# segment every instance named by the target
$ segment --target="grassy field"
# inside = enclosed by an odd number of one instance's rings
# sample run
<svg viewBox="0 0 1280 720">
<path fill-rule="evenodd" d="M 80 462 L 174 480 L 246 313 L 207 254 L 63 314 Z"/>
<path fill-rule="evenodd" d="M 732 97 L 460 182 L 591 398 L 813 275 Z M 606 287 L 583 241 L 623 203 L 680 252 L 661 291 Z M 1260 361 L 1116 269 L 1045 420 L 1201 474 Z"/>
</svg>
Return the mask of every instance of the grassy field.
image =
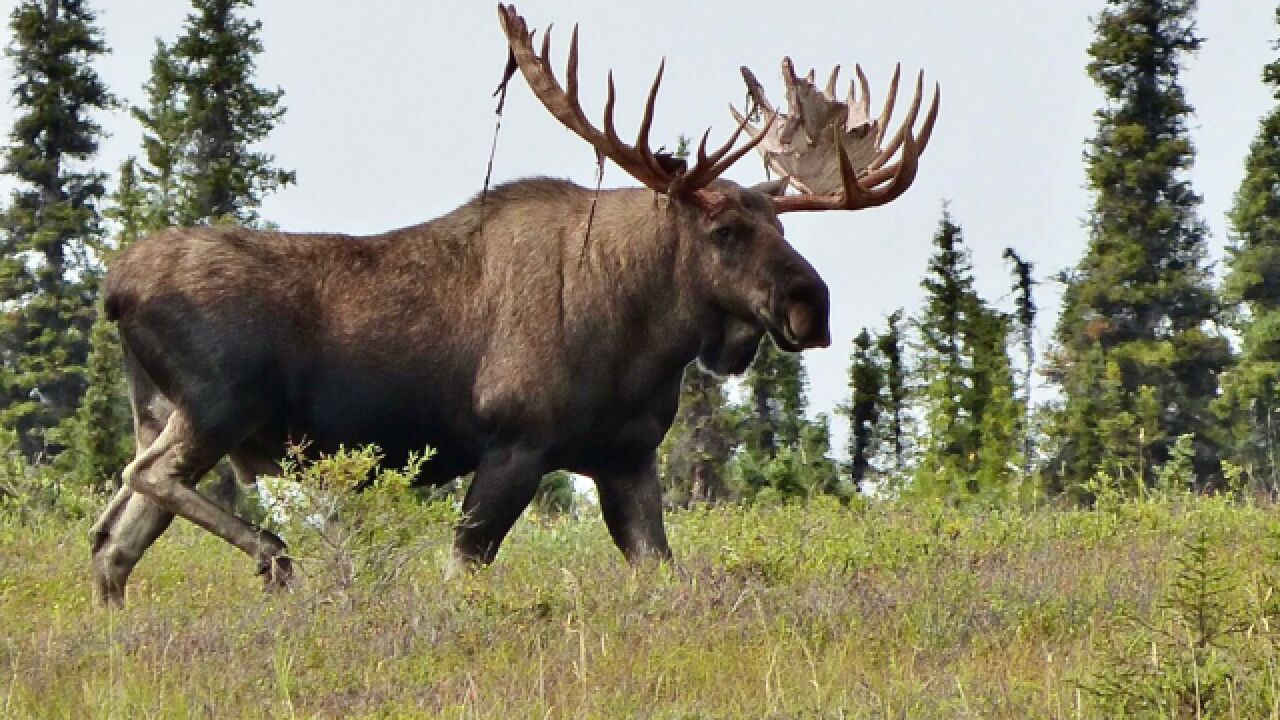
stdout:
<svg viewBox="0 0 1280 720">
<path fill-rule="evenodd" d="M 631 718 L 1280 718 L 1277 642 L 1280 513 L 1274 508 L 1184 497 L 1116 503 L 1101 511 L 960 511 L 929 503 L 720 508 L 674 513 L 669 524 L 679 566 L 632 570 L 623 564 L 598 518 L 521 522 L 492 569 L 444 580 L 449 518 L 425 512 L 405 520 L 393 550 L 378 553 L 354 536 L 325 550 L 325 542 L 301 542 L 303 581 L 290 593 L 264 596 L 246 558 L 183 523 L 175 526 L 139 565 L 125 611 L 99 610 L 88 597 L 86 521 L 46 520 L 0 528 L 0 718 L 11 718 Z"/>
</svg>

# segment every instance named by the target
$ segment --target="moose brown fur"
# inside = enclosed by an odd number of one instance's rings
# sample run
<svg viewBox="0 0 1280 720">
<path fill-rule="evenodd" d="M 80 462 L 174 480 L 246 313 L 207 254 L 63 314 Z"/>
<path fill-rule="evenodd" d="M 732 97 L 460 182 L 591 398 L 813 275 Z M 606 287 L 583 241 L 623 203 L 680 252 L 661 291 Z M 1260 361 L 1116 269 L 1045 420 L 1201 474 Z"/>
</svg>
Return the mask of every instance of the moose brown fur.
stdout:
<svg viewBox="0 0 1280 720">
<path fill-rule="evenodd" d="M 288 440 L 306 438 L 321 452 L 343 443 L 377 443 L 393 462 L 428 445 L 439 452 L 425 467 L 424 482 L 439 482 L 476 469 L 454 546 L 461 558 L 488 562 L 548 471 L 563 467 L 595 479 L 607 525 L 626 557 L 667 556 L 653 453 L 674 416 L 682 371 L 695 356 L 720 373 L 744 370 L 766 327 L 787 350 L 828 344 L 828 290 L 808 263 L 786 243 L 767 194 L 721 181 L 715 185 L 730 201 L 715 219 L 691 205 L 640 189 L 601 192 L 587 233 L 592 193 L 568 182 L 534 178 L 501 187 L 432 222 L 371 237 L 260 232 L 230 228 L 181 229 L 162 233 L 136 243 L 112 266 L 106 281 L 107 312 L 117 322 L 124 346 L 141 455 L 126 471 L 126 484 L 94 530 L 94 575 L 100 597 L 118 603 L 132 566 L 178 512 L 251 554 L 271 580 L 287 571 L 282 541 L 206 501 L 189 485 L 226 454 L 244 481 L 274 466 Z"/>
<path fill-rule="evenodd" d="M 654 452 L 674 417 L 682 374 L 694 358 L 716 373 L 745 371 L 765 333 L 788 352 L 829 345 L 829 291 L 814 270 L 785 240 L 778 212 L 859 208 L 887 203 L 907 190 L 936 115 L 937 95 L 917 142 L 911 130 L 919 107 L 920 82 L 906 123 L 886 149 L 880 149 L 892 99 L 879 119 L 821 147 L 832 156 L 815 164 L 787 134 L 768 136 L 776 111 L 743 147 L 733 150 L 738 133 L 710 155 L 700 146 L 693 169 L 649 151 L 647 140 L 658 83 L 653 83 L 635 146 L 622 144 L 612 124 L 612 86 L 602 133 L 588 122 L 576 98 L 577 39 L 571 40 L 567 90 L 550 72 L 547 38 L 540 56 L 514 7 L 498 6 L 513 61 L 552 115 L 643 184 L 643 188 L 592 192 L 565 181 L 535 177 L 498 187 L 437 220 L 372 237 L 275 233 L 233 228 L 174 229 L 139 241 L 116 260 L 105 280 L 105 308 L 121 334 L 139 453 L 124 473 L 124 484 L 91 532 L 95 591 L 107 603 L 122 603 L 130 571 L 175 515 L 188 519 L 251 555 L 270 587 L 287 583 L 291 568 L 281 539 L 210 502 L 192 486 L 225 455 L 243 482 L 276 469 L 289 441 L 306 441 L 316 453 L 368 442 L 379 446 L 393 465 L 428 446 L 438 452 L 423 468 L 422 483 L 439 483 L 474 470 L 453 544 L 455 556 L 469 563 L 489 562 L 548 471 L 564 468 L 594 479 L 607 528 L 628 560 L 669 557 Z M 748 189 L 717 177 L 767 136 L 771 148 L 844 183 L 839 193 L 785 195 L 789 177 Z M 845 133 L 847 108 L 792 74 L 790 95 L 814 98 Z M 848 143 L 870 163 L 852 167 Z M 784 127 L 797 128 L 797 109 Z"/>
</svg>

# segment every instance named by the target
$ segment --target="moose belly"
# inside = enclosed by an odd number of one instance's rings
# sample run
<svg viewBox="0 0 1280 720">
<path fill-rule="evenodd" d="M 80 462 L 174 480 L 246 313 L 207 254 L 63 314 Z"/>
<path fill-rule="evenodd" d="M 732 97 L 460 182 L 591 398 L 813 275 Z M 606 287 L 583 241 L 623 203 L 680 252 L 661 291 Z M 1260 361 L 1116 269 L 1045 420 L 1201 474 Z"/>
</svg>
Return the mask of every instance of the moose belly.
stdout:
<svg viewBox="0 0 1280 720">
<path fill-rule="evenodd" d="M 639 406 L 623 407 L 616 403 L 598 405 L 589 411 L 585 410 L 561 426 L 562 432 L 551 448 L 549 460 L 554 469 L 564 469 L 590 476 L 622 470 L 631 470 L 648 459 L 662 441 L 674 417 L 678 396 L 678 384 L 674 393 L 666 388 L 650 397 L 648 402 Z"/>
<path fill-rule="evenodd" d="M 331 382 L 318 382 L 302 403 L 298 403 L 288 420 L 287 436 L 295 441 L 303 437 L 315 452 L 332 452 L 341 446 L 377 445 L 384 457 L 384 466 L 401 467 L 412 453 L 432 452 L 431 458 L 422 468 L 422 482 L 435 483 L 445 482 L 473 470 L 478 457 L 477 428 L 466 403 L 450 395 L 446 384 L 432 384 L 384 378 L 375 379 L 347 376 Z"/>
</svg>

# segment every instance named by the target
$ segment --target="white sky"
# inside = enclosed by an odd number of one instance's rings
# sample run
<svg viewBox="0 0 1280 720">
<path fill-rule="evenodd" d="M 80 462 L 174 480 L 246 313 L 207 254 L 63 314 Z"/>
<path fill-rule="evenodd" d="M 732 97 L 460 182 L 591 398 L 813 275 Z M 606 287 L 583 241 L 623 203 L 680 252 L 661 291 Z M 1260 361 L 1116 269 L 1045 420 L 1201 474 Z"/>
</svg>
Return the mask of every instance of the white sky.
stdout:
<svg viewBox="0 0 1280 720">
<path fill-rule="evenodd" d="M 1009 244 L 1034 263 L 1042 279 L 1077 262 L 1087 242 L 1082 223 L 1089 209 L 1082 153 L 1102 97 L 1083 71 L 1099 0 L 1011 0 L 785 3 L 745 0 L 697 4 L 664 0 L 637 3 L 531 0 L 518 4 L 533 28 L 557 24 L 553 54 L 561 70 L 571 24 L 581 23 L 582 104 L 599 121 L 606 69 L 613 67 L 620 93 L 618 124 L 627 138 L 659 59 L 666 55 L 667 69 L 653 134 L 655 147 L 713 126 L 713 141 L 732 128 L 726 104 L 744 98 L 738 66 L 748 64 L 780 103 L 779 59 L 789 53 L 801 69 L 861 63 L 871 79 L 876 108 L 896 60 L 908 74 L 921 67 L 944 89 L 940 119 L 913 189 L 888 207 L 860 212 L 785 216 L 789 240 L 810 260 L 831 286 L 833 347 L 805 353 L 815 411 L 830 411 L 845 395 L 850 342 L 864 324 L 875 327 L 897 306 L 913 312 L 923 296 L 919 286 L 944 198 L 972 246 L 979 292 L 1008 308 L 1009 273 L 999 254 Z M 267 200 L 263 216 L 287 229 L 370 233 L 426 220 L 448 211 L 481 189 L 495 117 L 492 93 L 506 58 L 493 2 L 279 0 L 260 4 L 265 52 L 260 59 L 260 83 L 285 88 L 288 113 L 265 147 L 283 167 L 297 169 L 299 184 Z M 1259 118 L 1274 104 L 1259 78 L 1262 66 L 1275 57 L 1274 0 L 1205 0 L 1197 21 L 1205 43 L 1182 77 L 1197 114 L 1191 124 L 1198 155 L 1193 177 L 1212 236 L 1213 258 L 1221 258 L 1228 208 Z M 548 116 L 517 76 L 510 91 L 494 171 L 495 182 L 541 173 L 592 183 L 595 157 L 586 145 Z M 189 7 L 178 0 L 98 0 L 100 21 L 113 54 L 99 62 L 99 72 L 116 95 L 139 104 L 155 37 L 174 38 Z M 123 111 L 101 119 L 109 134 L 97 167 L 113 172 L 125 156 L 139 153 L 139 128 Z M 1040 339 L 1053 333 L 1059 290 L 1050 283 L 1040 288 Z M 743 160 L 725 176 L 748 184 L 764 178 L 754 158 Z M 10 43 L 7 20 L 16 0 L 0 0 L 0 41 Z M 633 184 L 618 168 L 607 168 L 605 186 Z M 0 118 L 0 132 L 7 135 L 14 106 L 9 99 Z M 0 85 L 10 85 L 9 59 L 0 57 Z"/>
</svg>

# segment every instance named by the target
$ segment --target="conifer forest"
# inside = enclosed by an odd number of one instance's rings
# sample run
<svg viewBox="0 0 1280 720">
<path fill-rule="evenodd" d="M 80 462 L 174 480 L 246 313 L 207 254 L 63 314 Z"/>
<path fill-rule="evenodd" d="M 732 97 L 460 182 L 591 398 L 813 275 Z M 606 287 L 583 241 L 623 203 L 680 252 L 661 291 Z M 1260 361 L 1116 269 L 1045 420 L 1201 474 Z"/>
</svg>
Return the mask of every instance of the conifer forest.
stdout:
<svg viewBox="0 0 1280 720">
<path fill-rule="evenodd" d="M 1271 96 L 1228 187 L 1199 188 L 1194 179 L 1201 121 L 1184 78 L 1205 46 L 1232 38 L 1202 35 L 1198 0 L 1092 0 L 1077 9 L 1092 33 L 1076 67 L 1099 98 L 1074 148 L 1087 202 L 1058 234 L 1079 250 L 1068 264 L 1051 264 L 1034 237 L 981 238 L 983 253 L 964 225 L 971 207 L 950 201 L 960 184 L 1003 182 L 999 154 L 1037 149 L 983 148 L 972 177 L 938 176 L 931 159 L 967 143 L 946 122 L 976 100 L 948 93 L 947 68 L 927 68 L 942 90 L 938 126 L 919 160 L 919 178 L 929 178 L 932 232 L 891 240 L 921 252 L 876 272 L 913 279 L 916 301 L 868 319 L 834 300 L 830 312 L 845 381 L 837 398 L 810 380 L 810 353 L 786 352 L 766 333 L 745 374 L 722 377 L 695 361 L 685 368 L 674 419 L 655 456 L 674 561 L 629 565 L 616 549 L 591 480 L 562 470 L 547 474 L 493 565 L 459 573 L 448 553 L 471 477 L 423 490 L 412 482 L 435 450 L 392 468 L 376 445 L 316 455 L 291 445 L 278 475 L 247 485 L 222 461 L 196 487 L 209 500 L 284 537 L 298 572 L 287 592 L 265 593 L 242 556 L 193 524 L 178 521 L 138 565 L 125 608 L 100 608 L 89 588 L 90 531 L 137 452 L 123 348 L 103 301 L 106 270 L 131 245 L 168 227 L 280 228 L 272 203 L 309 182 L 271 143 L 291 121 L 289 91 L 261 72 L 270 28 L 255 0 L 181 0 L 183 19 L 147 48 L 149 76 L 139 87 L 109 87 L 103 69 L 113 56 L 138 55 L 103 30 L 102 14 L 125 12 L 118 0 L 7 0 L 0 188 L 0 718 L 357 717 L 818 718 L 1280 718 L 1280 8 L 1252 1 L 1271 38 L 1269 63 L 1236 67 L 1221 85 Z M 482 191 L 486 158 L 497 185 L 526 125 L 554 122 L 541 106 L 506 110 L 469 120 L 492 153 L 456 180 L 459 200 L 402 223 L 427 221 Z M 675 84 L 698 69 L 669 67 L 657 115 L 690 102 L 716 107 L 741 98 Z M 431 94 L 432 73 L 474 73 L 486 102 L 502 67 L 498 56 L 490 68 L 422 67 L 398 92 Z M 603 86 L 612 29 L 583 23 L 584 75 Z M 555 67 L 563 67 L 574 10 L 526 0 L 533 27 L 557 21 Z M 696 158 L 701 125 L 652 140 L 661 162 Z M 654 17 L 651 57 L 656 66 L 682 19 Z M 641 88 L 629 81 L 619 93 L 619 117 L 638 118 Z M 1231 198 L 1225 219 L 1206 215 L 1204 192 Z M 122 163 L 104 163 L 104 143 L 133 143 Z M 628 182 L 596 152 L 605 187 Z M 852 235 L 869 210 L 833 214 Z M 108 133 L 109 118 L 128 119 L 138 137 Z M 461 174 L 420 157 L 421 176 Z M 399 110 L 391 96 L 362 132 Z M 736 72 L 731 38 L 716 62 Z M 809 258 L 831 285 L 842 270 Z M 797 248 L 805 224 L 782 218 Z M 902 60 L 906 88 L 918 63 L 904 54 Z M 604 103 L 582 102 L 593 123 Z M 518 72 L 509 92 L 529 95 Z M 492 24 L 455 33 L 499 32 Z"/>
</svg>

